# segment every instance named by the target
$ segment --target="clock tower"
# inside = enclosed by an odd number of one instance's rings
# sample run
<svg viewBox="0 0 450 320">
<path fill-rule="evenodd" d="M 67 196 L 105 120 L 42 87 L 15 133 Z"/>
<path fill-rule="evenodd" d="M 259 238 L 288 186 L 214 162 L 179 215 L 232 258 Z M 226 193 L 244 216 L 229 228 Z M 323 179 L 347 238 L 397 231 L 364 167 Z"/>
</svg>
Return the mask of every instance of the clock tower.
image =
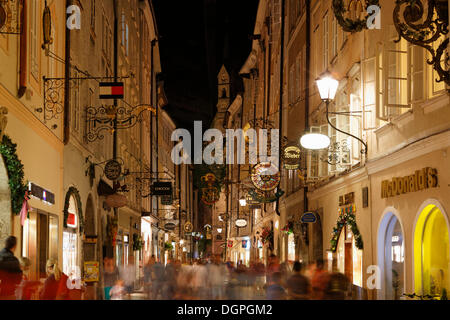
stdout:
<svg viewBox="0 0 450 320">
<path fill-rule="evenodd" d="M 227 110 L 230 105 L 231 99 L 230 93 L 231 89 L 230 76 L 224 65 L 223 64 L 218 75 L 218 94 L 217 113 L 213 123 L 213 127 L 218 129 L 223 130 L 223 123 Z"/>
</svg>

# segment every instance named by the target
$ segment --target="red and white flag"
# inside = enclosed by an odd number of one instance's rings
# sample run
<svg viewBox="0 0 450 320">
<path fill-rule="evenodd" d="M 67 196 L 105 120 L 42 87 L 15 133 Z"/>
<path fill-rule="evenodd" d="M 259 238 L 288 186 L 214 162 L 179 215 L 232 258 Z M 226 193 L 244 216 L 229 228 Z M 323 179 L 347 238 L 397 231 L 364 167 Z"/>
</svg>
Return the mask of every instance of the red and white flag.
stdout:
<svg viewBox="0 0 450 320">
<path fill-rule="evenodd" d="M 99 98 L 102 99 L 123 99 L 124 97 L 124 86 L 123 82 L 107 82 L 105 83 L 101 83 L 99 84 L 100 88 L 100 94 Z"/>
</svg>

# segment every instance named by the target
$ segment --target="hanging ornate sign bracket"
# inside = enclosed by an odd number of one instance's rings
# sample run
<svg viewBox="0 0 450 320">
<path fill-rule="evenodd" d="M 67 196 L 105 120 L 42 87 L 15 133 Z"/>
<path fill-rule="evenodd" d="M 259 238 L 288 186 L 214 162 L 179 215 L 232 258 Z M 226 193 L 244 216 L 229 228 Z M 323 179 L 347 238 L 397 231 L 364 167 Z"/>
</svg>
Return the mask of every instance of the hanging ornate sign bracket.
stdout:
<svg viewBox="0 0 450 320">
<path fill-rule="evenodd" d="M 93 142 L 97 140 L 104 140 L 104 132 L 114 133 L 115 130 L 123 130 L 132 128 L 143 121 L 143 116 L 144 112 L 149 111 L 155 114 L 157 110 L 153 106 L 146 104 L 142 104 L 135 106 L 109 106 L 91 107 L 87 108 L 87 129 L 86 138 L 88 142 Z"/>
<path fill-rule="evenodd" d="M 431 55 L 431 59 L 426 62 L 433 66 L 439 77 L 436 81 L 441 82 L 443 81 L 450 86 L 449 57 L 446 51 L 449 44 L 448 31 L 448 0 L 396 0 L 396 4 L 393 15 L 394 24 L 399 34 L 399 39 L 395 42 L 399 42 L 403 38 L 408 42 L 426 49 Z M 446 36 L 436 49 L 435 43 L 444 36 Z M 423 3 L 426 2 L 426 9 Z"/>
<path fill-rule="evenodd" d="M 71 89 L 78 87 L 78 81 L 85 80 L 93 80 L 116 79 L 112 77 L 85 77 L 61 78 L 48 78 L 44 76 L 43 78 L 44 84 L 44 106 L 43 110 L 41 109 L 44 113 L 44 117 L 45 121 L 49 121 L 54 119 L 57 120 L 59 116 L 64 112 L 64 96 L 66 81 L 69 81 L 69 85 Z M 130 76 L 123 77 L 118 78 L 123 79 L 130 78 Z"/>
<path fill-rule="evenodd" d="M 23 5 L 23 0 L 0 0 L 0 34 L 20 35 L 22 32 L 22 22 L 24 18 Z"/>
</svg>

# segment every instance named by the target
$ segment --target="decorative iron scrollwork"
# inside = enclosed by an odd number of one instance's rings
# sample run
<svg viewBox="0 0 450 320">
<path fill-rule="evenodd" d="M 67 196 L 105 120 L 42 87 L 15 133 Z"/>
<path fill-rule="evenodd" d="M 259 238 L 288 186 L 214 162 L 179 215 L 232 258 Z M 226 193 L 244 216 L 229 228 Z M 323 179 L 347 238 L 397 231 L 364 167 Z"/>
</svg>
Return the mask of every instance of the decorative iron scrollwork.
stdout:
<svg viewBox="0 0 450 320">
<path fill-rule="evenodd" d="M 87 107 L 87 129 L 86 138 L 88 142 L 92 142 L 104 139 L 104 133 L 107 132 L 112 133 L 116 130 L 122 130 L 131 128 L 144 120 L 142 116 L 145 111 L 155 112 L 154 106 L 146 105 L 139 105 L 134 107 L 122 106 L 119 107 L 113 106 Z"/>
<path fill-rule="evenodd" d="M 0 34 L 15 34 L 17 35 L 21 33 L 21 25 L 23 5 L 21 0 L 0 0 Z"/>
<path fill-rule="evenodd" d="M 340 0 L 333 0 L 332 3 L 334 13 L 337 21 L 344 31 L 353 33 L 362 31 L 363 29 L 367 29 L 367 22 L 369 18 L 368 10 L 370 6 L 374 5 L 380 7 L 379 0 L 352 0 L 348 1 Z M 364 19 L 360 19 L 364 11 L 365 12 Z"/>
<path fill-rule="evenodd" d="M 53 119 L 57 120 L 60 114 L 64 112 L 65 79 L 59 78 L 48 78 L 44 77 L 44 117 L 45 121 L 49 121 Z M 77 83 L 73 80 L 69 80 L 70 82 L 70 87 L 72 88 L 76 87 Z"/>
<path fill-rule="evenodd" d="M 395 42 L 399 42 L 403 37 L 406 41 L 424 48 L 431 54 L 431 59 L 426 62 L 434 67 L 439 76 L 438 83 L 443 81 L 450 86 L 449 57 L 446 51 L 449 43 L 448 35 L 448 4 L 447 0 L 426 0 L 426 8 L 421 0 L 396 0 L 396 5 L 393 17 L 395 26 L 399 35 L 399 39 Z M 444 35 L 445 37 L 436 50 L 434 44 L 441 39 Z M 446 57 L 443 59 L 444 53 Z"/>
<path fill-rule="evenodd" d="M 326 155 L 327 156 L 321 156 L 320 160 L 327 163 L 330 165 L 335 165 L 342 164 L 348 162 L 350 165 L 350 149 L 349 149 L 347 140 L 343 140 L 340 142 L 336 142 L 331 144 Z"/>
</svg>

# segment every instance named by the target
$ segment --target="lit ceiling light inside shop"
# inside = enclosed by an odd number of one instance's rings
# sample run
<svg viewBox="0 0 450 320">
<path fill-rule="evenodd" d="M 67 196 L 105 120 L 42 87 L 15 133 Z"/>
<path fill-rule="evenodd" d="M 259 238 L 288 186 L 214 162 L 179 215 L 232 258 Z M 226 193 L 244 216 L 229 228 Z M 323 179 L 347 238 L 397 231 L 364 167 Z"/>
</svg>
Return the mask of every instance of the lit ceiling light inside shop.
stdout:
<svg viewBox="0 0 450 320">
<path fill-rule="evenodd" d="M 247 202 L 246 199 L 240 199 L 239 202 L 241 207 L 243 207 L 247 206 Z"/>
</svg>

